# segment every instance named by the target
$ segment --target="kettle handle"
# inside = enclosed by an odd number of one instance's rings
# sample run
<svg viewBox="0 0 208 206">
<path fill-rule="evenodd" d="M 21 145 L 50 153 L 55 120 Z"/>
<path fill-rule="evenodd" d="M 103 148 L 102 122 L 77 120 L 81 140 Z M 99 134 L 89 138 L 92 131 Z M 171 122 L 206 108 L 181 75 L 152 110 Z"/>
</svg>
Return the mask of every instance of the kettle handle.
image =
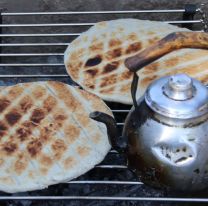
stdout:
<svg viewBox="0 0 208 206">
<path fill-rule="evenodd" d="M 175 32 L 170 34 L 165 37 L 144 50 L 138 54 L 132 57 L 130 57 L 125 60 L 125 64 L 128 69 L 133 72 L 136 72 L 143 67 L 149 64 L 163 56 L 175 50 L 183 48 L 193 48 L 204 49 L 208 49 L 208 33 L 202 32 Z"/>
<path fill-rule="evenodd" d="M 151 46 L 143 50 L 143 51 L 136 55 L 132 57 L 130 57 L 125 60 L 125 64 L 128 69 L 133 72 L 134 72 L 133 80 L 131 86 L 131 93 L 133 101 L 134 107 L 137 108 L 136 93 L 139 78 L 136 73 L 138 70 L 158 59 L 163 56 L 175 50 L 183 48 L 191 48 L 208 49 L 208 34 L 203 32 L 175 32 L 168 35 Z"/>
</svg>

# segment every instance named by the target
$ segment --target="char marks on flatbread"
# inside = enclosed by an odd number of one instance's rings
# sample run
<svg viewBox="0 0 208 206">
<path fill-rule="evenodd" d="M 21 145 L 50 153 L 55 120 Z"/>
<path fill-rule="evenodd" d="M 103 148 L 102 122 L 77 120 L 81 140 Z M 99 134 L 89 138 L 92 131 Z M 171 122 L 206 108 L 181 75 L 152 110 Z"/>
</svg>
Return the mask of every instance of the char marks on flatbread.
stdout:
<svg viewBox="0 0 208 206">
<path fill-rule="evenodd" d="M 153 21 L 130 19 L 121 19 L 102 22 L 96 24 L 87 31 L 82 34 L 70 44 L 65 53 L 64 60 L 67 71 L 74 81 L 75 81 L 85 89 L 99 96 L 105 100 L 128 104 L 132 104 L 132 101 L 130 93 L 130 86 L 132 79 L 132 75 L 124 65 L 124 60 L 128 57 L 134 55 L 170 33 L 178 31 L 189 31 L 188 29 L 182 28 L 165 23 Z M 140 70 L 138 74 L 140 78 L 138 92 L 137 94 L 138 98 L 143 94 L 149 84 L 154 80 L 166 75 L 170 75 L 178 73 L 185 73 L 201 81 L 205 84 L 208 84 L 208 51 L 197 49 L 180 49 L 182 50 L 175 51 L 165 56 Z"/>
<path fill-rule="evenodd" d="M 102 161 L 110 148 L 105 125 L 97 122 L 89 118 L 89 113 L 96 110 L 104 112 L 112 115 L 110 109 L 105 105 L 101 99 L 94 95 L 74 87 L 58 82 L 49 81 L 45 82 L 24 83 L 6 87 L 0 90 L 0 190 L 8 193 L 27 191 L 45 188 L 49 185 L 70 180 L 86 172 Z"/>
</svg>

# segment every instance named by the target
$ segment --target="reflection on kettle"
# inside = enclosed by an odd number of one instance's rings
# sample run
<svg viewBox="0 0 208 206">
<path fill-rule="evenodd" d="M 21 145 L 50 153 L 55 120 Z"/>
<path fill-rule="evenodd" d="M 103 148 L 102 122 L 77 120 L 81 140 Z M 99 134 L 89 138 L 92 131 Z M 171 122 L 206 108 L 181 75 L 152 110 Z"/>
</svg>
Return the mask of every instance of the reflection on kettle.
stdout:
<svg viewBox="0 0 208 206">
<path fill-rule="evenodd" d="M 132 96 L 134 105 L 127 116 L 124 127 L 122 138 L 127 140 L 127 145 L 120 145 L 117 140 L 116 123 L 114 119 L 106 114 L 99 112 L 91 113 L 90 117 L 95 120 L 105 123 L 107 127 L 110 140 L 113 148 L 119 151 L 127 154 L 128 165 L 141 179 L 145 183 L 162 188 L 170 188 L 175 190 L 190 191 L 194 191 L 201 190 L 208 187 L 208 155 L 207 151 L 208 145 L 208 90 L 206 86 L 185 74 L 179 74 L 163 77 L 155 81 L 150 85 L 141 99 L 136 100 L 136 92 L 139 78 L 136 73 L 137 70 L 166 54 L 174 50 L 187 47 L 198 48 L 208 48 L 208 34 L 204 33 L 186 32 L 180 32 L 171 34 L 135 56 L 127 59 L 126 65 L 134 74 L 132 85 Z"/>
</svg>

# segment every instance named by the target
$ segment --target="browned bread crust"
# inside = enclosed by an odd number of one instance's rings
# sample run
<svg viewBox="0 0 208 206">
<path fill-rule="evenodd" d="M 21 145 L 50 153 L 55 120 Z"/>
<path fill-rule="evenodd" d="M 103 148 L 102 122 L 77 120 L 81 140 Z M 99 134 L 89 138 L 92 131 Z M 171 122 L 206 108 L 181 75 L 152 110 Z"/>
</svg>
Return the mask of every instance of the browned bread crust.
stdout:
<svg viewBox="0 0 208 206">
<path fill-rule="evenodd" d="M 15 192 L 32 190 L 44 188 L 52 184 L 72 179 L 84 173 L 92 168 L 102 160 L 110 149 L 110 147 L 105 126 L 89 118 L 89 113 L 98 110 L 112 115 L 110 110 L 101 99 L 94 95 L 74 87 L 58 82 L 49 81 L 45 82 L 39 82 L 18 84 L 14 86 L 4 87 L 0 92 L 0 190 L 8 192 Z"/>
<path fill-rule="evenodd" d="M 132 74 L 126 67 L 124 63 L 125 59 L 138 53 L 172 32 L 189 31 L 188 29 L 182 28 L 165 23 L 152 21 L 132 19 L 120 19 L 116 20 L 108 21 L 98 23 L 82 34 L 70 44 L 65 53 L 64 59 L 66 68 L 68 73 L 72 78 L 75 81 L 86 90 L 97 95 L 103 99 L 109 101 L 119 102 L 127 104 L 132 104 L 130 89 L 132 78 Z M 141 97 L 149 84 L 156 79 L 166 75 L 172 75 L 178 73 L 185 73 L 201 81 L 205 84 L 208 84 L 208 71 L 207 67 L 208 57 L 208 52 L 200 49 L 180 49 L 182 50 L 175 51 L 165 56 L 140 70 L 138 73 L 140 80 L 138 84 L 138 88 L 137 98 Z"/>
</svg>

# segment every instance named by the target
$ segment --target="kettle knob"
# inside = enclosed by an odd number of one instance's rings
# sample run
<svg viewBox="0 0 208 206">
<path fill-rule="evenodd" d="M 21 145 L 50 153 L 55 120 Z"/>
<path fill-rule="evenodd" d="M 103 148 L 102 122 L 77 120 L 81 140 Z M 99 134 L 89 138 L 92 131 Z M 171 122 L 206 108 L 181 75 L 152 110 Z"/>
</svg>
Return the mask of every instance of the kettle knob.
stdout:
<svg viewBox="0 0 208 206">
<path fill-rule="evenodd" d="M 194 89 L 192 78 L 185 74 L 177 74 L 173 76 L 171 76 L 168 80 L 168 81 L 164 87 L 161 89 L 163 89 L 163 93 L 169 98 L 171 99 L 180 101 L 187 100 L 193 97 L 196 91 L 195 87 Z"/>
</svg>

